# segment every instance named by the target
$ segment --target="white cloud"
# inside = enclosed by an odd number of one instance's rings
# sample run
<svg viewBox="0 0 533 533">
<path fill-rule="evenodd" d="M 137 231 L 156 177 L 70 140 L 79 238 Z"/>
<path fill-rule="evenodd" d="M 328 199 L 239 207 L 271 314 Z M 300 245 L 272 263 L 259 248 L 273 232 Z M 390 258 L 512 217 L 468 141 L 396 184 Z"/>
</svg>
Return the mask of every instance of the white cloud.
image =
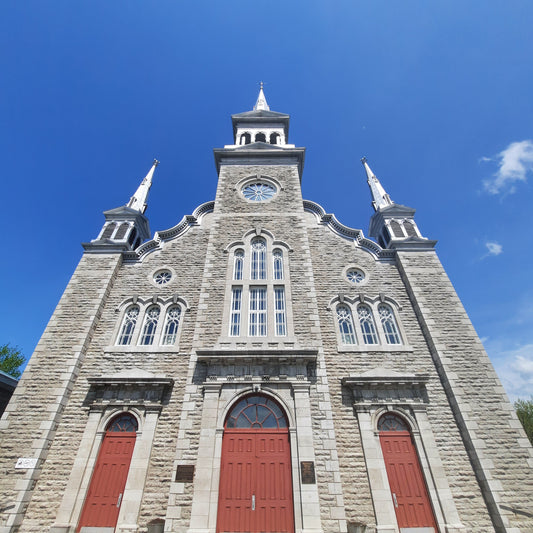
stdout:
<svg viewBox="0 0 533 533">
<path fill-rule="evenodd" d="M 494 242 L 486 242 L 485 245 L 488 250 L 488 254 L 487 255 L 491 256 L 495 256 L 499 255 L 504 252 L 503 251 L 503 246 L 498 243 Z"/>
<path fill-rule="evenodd" d="M 511 350 L 502 350 L 498 349 L 498 342 L 492 344 L 489 340 L 486 344 L 487 350 L 500 379 L 512 402 L 519 398 L 528 399 L 533 396 L 533 344 L 527 344 Z"/>
<path fill-rule="evenodd" d="M 511 193 L 515 192 L 515 183 L 521 181 L 527 181 L 527 176 L 528 172 L 533 172 L 533 140 L 525 140 L 523 141 L 511 143 L 508 147 L 497 155 L 496 158 L 481 158 L 482 161 L 497 161 L 499 168 L 492 178 L 488 179 L 483 182 L 485 190 L 491 194 L 497 194 L 501 192 Z"/>
</svg>

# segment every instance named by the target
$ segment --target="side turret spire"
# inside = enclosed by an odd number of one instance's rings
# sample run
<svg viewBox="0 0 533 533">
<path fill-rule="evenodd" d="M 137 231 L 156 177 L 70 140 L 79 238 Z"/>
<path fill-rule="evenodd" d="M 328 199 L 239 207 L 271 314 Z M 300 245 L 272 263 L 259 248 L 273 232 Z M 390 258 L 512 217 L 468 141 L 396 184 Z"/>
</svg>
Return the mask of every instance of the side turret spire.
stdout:
<svg viewBox="0 0 533 533">
<path fill-rule="evenodd" d="M 369 185 L 372 196 L 372 204 L 375 211 L 388 206 L 392 206 L 394 203 L 386 192 L 381 184 L 378 179 L 372 171 L 368 165 L 366 157 L 363 157 L 361 160 L 366 172 L 368 185 Z"/>
<path fill-rule="evenodd" d="M 153 163 L 151 168 L 143 180 L 135 193 L 131 198 L 127 205 L 127 206 L 138 211 L 142 214 L 146 211 L 147 205 L 147 199 L 150 188 L 151 188 L 153 176 L 155 169 L 159 163 L 158 159 L 154 159 Z"/>
<path fill-rule="evenodd" d="M 270 108 L 267 103 L 266 98 L 264 94 L 263 87 L 263 82 L 260 82 L 260 90 L 257 101 L 253 109 L 254 111 L 265 110 L 269 111 L 271 109 Z"/>
</svg>

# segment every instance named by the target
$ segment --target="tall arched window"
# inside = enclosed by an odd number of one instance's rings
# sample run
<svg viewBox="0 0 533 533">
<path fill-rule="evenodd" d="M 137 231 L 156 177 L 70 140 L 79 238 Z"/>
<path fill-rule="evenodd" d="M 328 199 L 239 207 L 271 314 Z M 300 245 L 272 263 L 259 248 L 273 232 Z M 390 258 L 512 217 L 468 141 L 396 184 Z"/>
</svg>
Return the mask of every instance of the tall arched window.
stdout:
<svg viewBox="0 0 533 533">
<path fill-rule="evenodd" d="M 181 313 L 181 308 L 178 306 L 172 306 L 167 310 L 166 315 L 164 330 L 161 342 L 162 345 L 172 345 L 176 342 L 180 319 Z"/>
<path fill-rule="evenodd" d="M 377 344 L 378 340 L 372 312 L 369 306 L 360 304 L 357 309 L 361 332 L 363 336 L 363 340 L 365 344 Z"/>
<path fill-rule="evenodd" d="M 274 280 L 283 280 L 283 255 L 281 249 L 275 249 L 273 252 L 273 264 Z"/>
<path fill-rule="evenodd" d="M 354 330 L 353 321 L 351 310 L 347 305 L 338 305 L 336 310 L 337 312 L 337 320 L 342 341 L 343 344 L 356 344 L 356 339 Z"/>
<path fill-rule="evenodd" d="M 244 253 L 243 249 L 237 249 L 234 254 L 234 261 L 233 280 L 242 280 L 243 276 Z"/>
<path fill-rule="evenodd" d="M 251 265 L 251 279 L 254 280 L 262 279 L 266 279 L 266 241 L 261 238 L 257 238 L 252 241 L 251 246 L 252 250 Z"/>
<path fill-rule="evenodd" d="M 139 306 L 133 305 L 126 310 L 118 339 L 117 344 L 122 345 L 130 345 L 132 338 L 138 318 L 140 310 Z"/>
<path fill-rule="evenodd" d="M 144 323 L 139 344 L 142 345 L 152 345 L 154 340 L 155 333 L 157 328 L 158 320 L 159 322 L 160 308 L 157 306 L 151 306 L 146 312 L 145 316 Z"/>
<path fill-rule="evenodd" d="M 400 336 L 394 315 L 393 311 L 388 305 L 384 304 L 379 304 L 378 309 L 379 317 L 384 331 L 387 344 L 401 344 L 401 340 Z"/>
</svg>

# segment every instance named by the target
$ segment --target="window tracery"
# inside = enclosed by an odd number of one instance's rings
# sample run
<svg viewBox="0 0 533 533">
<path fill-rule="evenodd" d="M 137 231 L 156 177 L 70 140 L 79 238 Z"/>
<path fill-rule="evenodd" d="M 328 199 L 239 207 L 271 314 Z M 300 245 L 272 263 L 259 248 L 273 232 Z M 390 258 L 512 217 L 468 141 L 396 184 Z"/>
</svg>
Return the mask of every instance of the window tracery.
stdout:
<svg viewBox="0 0 533 533">
<path fill-rule="evenodd" d="M 167 310 L 165 322 L 164 331 L 162 338 L 161 345 L 171 345 L 175 344 L 177 337 L 181 314 L 181 309 L 178 305 L 171 307 Z"/>
<path fill-rule="evenodd" d="M 160 310 L 159 306 L 152 306 L 146 311 L 141 337 L 139 344 L 144 345 L 149 345 L 153 344 L 154 339 L 157 326 L 159 320 Z"/>
<path fill-rule="evenodd" d="M 401 340 L 396 322 L 393 312 L 389 305 L 383 304 L 378 305 L 378 312 L 381 323 L 384 331 L 387 344 L 401 344 Z"/>
<path fill-rule="evenodd" d="M 129 307 L 126 311 L 124 315 L 122 326 L 117 344 L 124 345 L 129 345 L 131 342 L 133 334 L 139 315 L 140 309 L 138 305 L 134 305 Z"/>
<path fill-rule="evenodd" d="M 356 344 L 356 339 L 354 330 L 353 321 L 351 310 L 347 305 L 337 305 L 337 321 L 343 345 L 344 344 Z"/>
<path fill-rule="evenodd" d="M 359 322 L 363 339 L 365 344 L 376 344 L 378 343 L 372 310 L 366 305 L 360 304 L 357 309 Z"/>
</svg>

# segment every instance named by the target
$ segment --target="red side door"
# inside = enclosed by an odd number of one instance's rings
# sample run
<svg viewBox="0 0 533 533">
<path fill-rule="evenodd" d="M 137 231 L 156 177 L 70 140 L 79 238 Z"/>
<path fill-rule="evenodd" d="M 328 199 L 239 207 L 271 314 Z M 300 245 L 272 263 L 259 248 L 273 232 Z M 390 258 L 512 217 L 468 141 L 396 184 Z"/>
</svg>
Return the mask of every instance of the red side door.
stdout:
<svg viewBox="0 0 533 533">
<path fill-rule="evenodd" d="M 226 429 L 223 439 L 217 529 L 218 533 L 233 532 L 266 533 L 270 532 L 283 533 L 294 533 L 294 522 L 290 452 L 288 430 L 232 430 Z"/>
<path fill-rule="evenodd" d="M 380 440 L 390 487 L 399 528 L 432 527 L 436 533 L 437 528 L 425 483 L 416 451 L 409 432 L 400 431 L 380 432 Z"/>
<path fill-rule="evenodd" d="M 101 527 L 115 527 L 125 486 L 136 438 L 136 432 L 126 432 L 120 433 L 116 432 L 106 434 L 102 442 L 84 506 L 77 530 L 79 532 L 83 526 Z"/>
</svg>

